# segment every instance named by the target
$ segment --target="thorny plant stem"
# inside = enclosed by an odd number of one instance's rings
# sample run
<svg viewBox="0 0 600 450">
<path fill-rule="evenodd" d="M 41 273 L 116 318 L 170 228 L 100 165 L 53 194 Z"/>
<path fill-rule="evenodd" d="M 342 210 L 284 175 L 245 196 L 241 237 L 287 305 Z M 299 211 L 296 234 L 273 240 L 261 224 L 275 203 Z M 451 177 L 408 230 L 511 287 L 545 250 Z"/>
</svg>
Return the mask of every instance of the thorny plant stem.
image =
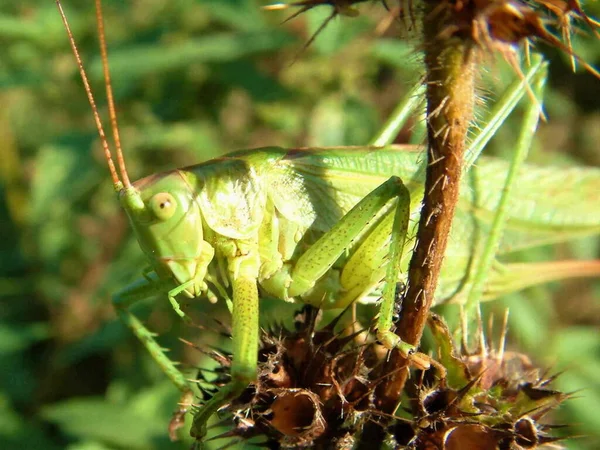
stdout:
<svg viewBox="0 0 600 450">
<path fill-rule="evenodd" d="M 424 53 L 426 76 L 428 151 L 424 199 L 418 228 L 416 245 L 409 267 L 407 292 L 403 301 L 401 318 L 396 331 L 403 341 L 415 345 L 419 344 L 433 300 L 459 193 L 459 187 L 468 128 L 472 118 L 474 98 L 475 55 L 468 41 L 457 37 L 442 37 L 450 23 L 445 9 L 439 7 L 440 1 L 425 0 L 423 15 Z M 378 395 L 381 410 L 391 414 L 395 411 L 408 374 L 408 370 L 402 370 L 381 385 Z M 396 368 L 406 365 L 407 361 L 397 352 L 393 352 L 389 364 Z"/>
</svg>

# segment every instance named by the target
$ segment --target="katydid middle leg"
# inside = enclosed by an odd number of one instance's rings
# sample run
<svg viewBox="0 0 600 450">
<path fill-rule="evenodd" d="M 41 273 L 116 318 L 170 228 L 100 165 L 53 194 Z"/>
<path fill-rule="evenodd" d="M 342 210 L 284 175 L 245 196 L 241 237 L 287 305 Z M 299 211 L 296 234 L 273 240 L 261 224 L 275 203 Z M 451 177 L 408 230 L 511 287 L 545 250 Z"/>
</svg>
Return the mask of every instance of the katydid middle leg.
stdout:
<svg viewBox="0 0 600 450">
<path fill-rule="evenodd" d="M 230 382 L 222 388 L 194 414 L 193 424 L 190 431 L 190 435 L 200 441 L 206 436 L 206 424 L 211 416 L 232 399 L 240 395 L 249 384 L 256 380 L 257 374 L 257 369 L 259 326 L 259 301 L 257 283 L 257 276 L 244 274 L 243 267 L 241 273 L 234 277 L 232 284 L 233 290 L 232 333 L 233 349 L 232 353 L 231 378 Z M 248 266 L 252 267 L 251 261 Z"/>
</svg>

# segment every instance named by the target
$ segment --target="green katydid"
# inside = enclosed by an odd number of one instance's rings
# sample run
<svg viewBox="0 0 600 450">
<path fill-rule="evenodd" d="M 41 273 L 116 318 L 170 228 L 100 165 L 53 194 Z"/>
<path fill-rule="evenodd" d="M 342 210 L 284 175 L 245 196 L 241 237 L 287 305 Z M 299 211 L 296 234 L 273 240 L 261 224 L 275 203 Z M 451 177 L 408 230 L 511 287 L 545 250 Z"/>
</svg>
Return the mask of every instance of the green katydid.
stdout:
<svg viewBox="0 0 600 450">
<path fill-rule="evenodd" d="M 192 298 L 225 293 L 228 286 L 233 293 L 232 312 L 233 364 L 231 368 L 232 381 L 195 412 L 192 435 L 200 440 L 205 435 L 207 419 L 255 379 L 258 344 L 259 291 L 284 300 L 295 300 L 325 309 L 344 308 L 352 302 L 378 298 L 377 290 L 383 286 L 377 325 L 377 338 L 387 347 L 411 353 L 412 347 L 400 342 L 392 330 L 396 281 L 401 280 L 410 255 L 403 249 L 413 236 L 422 193 L 423 163 L 422 152 L 411 147 L 376 147 L 298 150 L 269 148 L 240 151 L 207 163 L 157 174 L 130 184 L 119 146 L 117 145 L 118 174 L 112 159 L 78 52 L 63 14 L 65 23 L 95 117 L 115 188 L 152 269 L 143 278 L 116 294 L 113 301 L 120 317 L 133 331 L 165 373 L 182 392 L 182 414 L 193 401 L 193 387 L 155 340 L 153 334 L 128 310 L 129 306 L 158 292 L 166 294 L 175 311 L 185 320 L 189 320 L 177 301 L 178 296 Z M 512 250 L 527 240 L 541 244 L 600 231 L 600 211 L 568 215 L 568 222 L 559 214 L 563 209 L 578 210 L 576 200 L 566 207 L 559 197 L 535 196 L 535 184 L 545 177 L 563 178 L 564 188 L 593 193 L 600 189 L 600 174 L 597 170 L 549 171 L 528 167 L 531 185 L 513 208 L 514 227 L 509 226 L 500 253 Z M 507 171 L 506 163 L 483 158 L 464 180 L 461 212 L 451 239 L 437 301 L 458 297 L 465 291 L 478 250 L 477 237 L 485 233 Z M 526 90 L 522 81 L 505 95 L 506 108 L 499 108 L 475 141 L 479 151 Z M 514 278 L 509 271 L 496 270 L 490 276 L 487 291 L 495 296 L 512 288 L 504 286 Z M 404 104 L 392 119 L 402 118 L 415 104 Z M 399 121 L 393 119 L 381 136 L 389 136 Z M 107 77 L 109 105 L 113 111 L 110 84 Z M 105 69 L 108 74 L 103 37 L 101 41 Z M 523 214 L 536 201 L 536 213 Z M 489 185 L 479 185 L 482 176 Z"/>
</svg>

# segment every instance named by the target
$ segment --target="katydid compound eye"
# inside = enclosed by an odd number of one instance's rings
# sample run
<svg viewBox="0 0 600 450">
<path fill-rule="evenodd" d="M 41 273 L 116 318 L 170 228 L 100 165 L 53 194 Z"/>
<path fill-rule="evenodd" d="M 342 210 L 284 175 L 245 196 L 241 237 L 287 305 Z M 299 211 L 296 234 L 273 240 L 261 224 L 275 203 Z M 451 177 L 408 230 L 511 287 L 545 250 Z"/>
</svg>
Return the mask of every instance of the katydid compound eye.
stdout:
<svg viewBox="0 0 600 450">
<path fill-rule="evenodd" d="M 177 208 L 177 204 L 174 197 L 168 193 L 158 193 L 151 198 L 149 204 L 152 211 L 157 218 L 161 220 L 167 220 L 172 217 L 175 212 Z"/>
</svg>

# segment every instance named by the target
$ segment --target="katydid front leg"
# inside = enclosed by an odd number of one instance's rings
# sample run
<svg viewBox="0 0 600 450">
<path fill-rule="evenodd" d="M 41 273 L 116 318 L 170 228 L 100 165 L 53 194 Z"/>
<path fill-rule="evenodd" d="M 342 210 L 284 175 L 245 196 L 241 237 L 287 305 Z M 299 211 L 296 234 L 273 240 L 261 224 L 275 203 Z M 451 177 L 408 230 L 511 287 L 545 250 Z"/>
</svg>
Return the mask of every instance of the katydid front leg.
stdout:
<svg viewBox="0 0 600 450">
<path fill-rule="evenodd" d="M 175 308 L 185 315 L 181 310 L 175 299 L 175 295 L 182 290 L 168 290 L 173 284 L 160 280 L 153 272 L 147 274 L 141 279 L 131 284 L 120 291 L 113 297 L 113 304 L 119 317 L 126 326 L 130 328 L 162 370 L 173 383 L 182 393 L 179 403 L 180 407 L 175 411 L 169 426 L 169 433 L 172 440 L 177 440 L 176 430 L 184 424 L 184 416 L 193 403 L 194 394 L 189 382 L 173 362 L 166 355 L 164 350 L 156 341 L 153 334 L 142 324 L 138 318 L 129 311 L 130 306 L 137 302 L 154 296 L 159 292 L 168 292 L 169 299 L 178 306 Z"/>
<path fill-rule="evenodd" d="M 315 281 L 322 277 L 350 245 L 378 215 L 393 198 L 397 199 L 395 206 L 368 235 L 352 257 L 348 261 L 343 269 L 341 278 L 342 286 L 348 295 L 350 302 L 368 293 L 381 279 L 381 267 L 388 266 L 384 273 L 386 283 L 377 322 L 377 338 L 389 350 L 397 348 L 405 357 L 414 352 L 414 347 L 404 342 L 391 330 L 395 299 L 395 289 L 400 273 L 400 265 L 410 212 L 410 194 L 399 177 L 391 177 L 359 202 L 330 230 L 326 233 L 301 256 L 293 268 L 288 293 L 289 297 L 300 296 L 308 291 L 315 285 Z M 341 304 L 345 307 L 345 302 L 342 298 Z M 385 249 L 390 244 L 390 251 Z M 390 239 L 391 228 L 391 243 L 387 244 Z"/>
<path fill-rule="evenodd" d="M 259 331 L 259 301 L 256 276 L 249 276 L 240 269 L 240 273 L 234 276 L 233 284 L 232 338 L 233 344 L 231 374 L 231 381 L 221 389 L 195 413 L 192 426 L 190 431 L 190 435 L 200 441 L 206 436 L 206 423 L 212 415 L 234 398 L 240 395 L 249 384 L 256 380 L 257 374 L 258 343 Z"/>
</svg>

